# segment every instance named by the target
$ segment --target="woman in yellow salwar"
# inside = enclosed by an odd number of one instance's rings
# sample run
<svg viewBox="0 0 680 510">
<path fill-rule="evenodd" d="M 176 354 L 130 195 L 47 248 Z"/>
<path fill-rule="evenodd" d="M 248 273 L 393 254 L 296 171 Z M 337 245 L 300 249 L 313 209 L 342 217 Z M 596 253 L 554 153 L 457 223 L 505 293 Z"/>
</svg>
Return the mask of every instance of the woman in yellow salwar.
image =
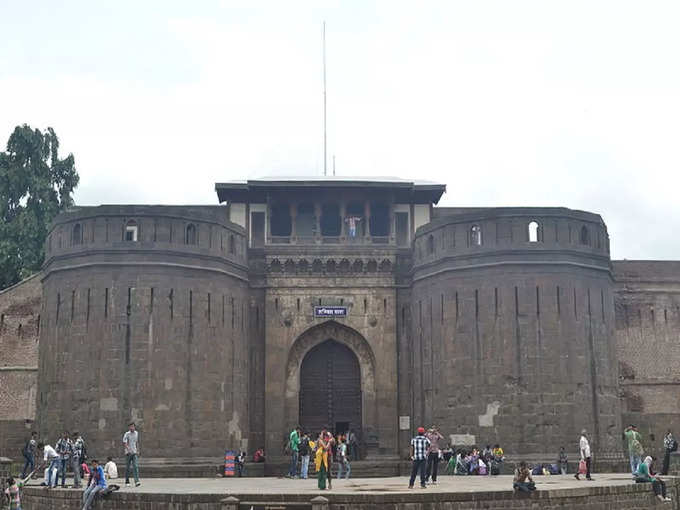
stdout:
<svg viewBox="0 0 680 510">
<path fill-rule="evenodd" d="M 324 428 L 319 436 L 317 443 L 317 448 L 315 458 L 315 465 L 317 473 L 318 487 L 321 491 L 326 489 L 326 482 L 328 482 L 328 489 L 331 490 L 331 481 L 330 458 L 333 439 L 331 434 Z"/>
</svg>

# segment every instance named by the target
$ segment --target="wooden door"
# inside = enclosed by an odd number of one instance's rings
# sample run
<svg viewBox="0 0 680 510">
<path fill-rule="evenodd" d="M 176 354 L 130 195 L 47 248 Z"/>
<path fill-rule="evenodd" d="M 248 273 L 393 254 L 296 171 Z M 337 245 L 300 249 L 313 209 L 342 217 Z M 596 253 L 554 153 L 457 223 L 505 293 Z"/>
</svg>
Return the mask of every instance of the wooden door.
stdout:
<svg viewBox="0 0 680 510">
<path fill-rule="evenodd" d="M 328 340 L 308 351 L 302 363 L 300 381 L 300 424 L 303 429 L 315 435 L 326 425 L 332 430 L 337 422 L 346 422 L 358 433 L 361 429 L 361 381 L 359 364 L 355 355 L 348 347 L 332 340 Z"/>
</svg>

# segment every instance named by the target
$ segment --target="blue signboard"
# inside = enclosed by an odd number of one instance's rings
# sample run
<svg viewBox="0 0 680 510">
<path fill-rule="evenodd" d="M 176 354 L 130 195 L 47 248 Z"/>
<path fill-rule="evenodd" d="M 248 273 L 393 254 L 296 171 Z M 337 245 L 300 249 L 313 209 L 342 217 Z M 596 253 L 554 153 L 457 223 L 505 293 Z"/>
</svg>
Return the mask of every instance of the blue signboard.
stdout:
<svg viewBox="0 0 680 510">
<path fill-rule="evenodd" d="M 314 316 L 317 318 L 342 318 L 347 317 L 348 311 L 346 306 L 314 306 Z"/>
</svg>

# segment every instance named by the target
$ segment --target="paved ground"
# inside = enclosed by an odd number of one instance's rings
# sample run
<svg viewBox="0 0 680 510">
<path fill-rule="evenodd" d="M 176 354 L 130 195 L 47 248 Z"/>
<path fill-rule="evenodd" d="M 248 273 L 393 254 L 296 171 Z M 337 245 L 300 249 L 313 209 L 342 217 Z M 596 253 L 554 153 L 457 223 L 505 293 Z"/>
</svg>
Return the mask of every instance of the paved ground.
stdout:
<svg viewBox="0 0 680 510">
<path fill-rule="evenodd" d="M 203 493 L 214 494 L 282 493 L 313 494 L 319 492 L 316 479 L 301 480 L 297 479 L 291 480 L 283 478 L 228 478 L 163 478 L 143 479 L 140 487 L 125 488 L 122 479 L 112 482 L 121 485 L 121 491 L 150 493 L 187 494 Z M 499 476 L 442 476 L 437 485 L 431 485 L 426 489 L 420 489 L 417 481 L 415 491 L 458 492 L 473 492 L 511 490 L 512 486 L 512 476 L 507 475 Z M 594 474 L 594 481 L 576 480 L 572 475 L 534 476 L 538 490 L 567 489 L 588 486 L 607 486 L 633 484 L 630 474 Z M 361 492 L 378 494 L 409 491 L 407 477 L 390 477 L 388 478 L 370 478 L 343 480 L 333 480 L 333 493 L 352 493 Z"/>
</svg>

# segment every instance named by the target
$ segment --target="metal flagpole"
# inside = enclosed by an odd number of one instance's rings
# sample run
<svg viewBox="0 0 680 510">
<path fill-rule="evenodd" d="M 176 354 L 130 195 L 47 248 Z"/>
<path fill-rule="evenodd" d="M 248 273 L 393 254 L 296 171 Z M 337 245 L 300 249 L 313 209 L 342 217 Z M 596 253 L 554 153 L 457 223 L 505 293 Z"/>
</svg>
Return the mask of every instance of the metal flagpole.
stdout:
<svg viewBox="0 0 680 510">
<path fill-rule="evenodd" d="M 326 25 L 324 20 L 323 23 L 323 156 L 324 160 L 323 165 L 325 177 L 327 174 L 327 127 L 326 129 L 327 122 L 326 89 L 326 39 L 325 35 L 326 31 Z"/>
</svg>

